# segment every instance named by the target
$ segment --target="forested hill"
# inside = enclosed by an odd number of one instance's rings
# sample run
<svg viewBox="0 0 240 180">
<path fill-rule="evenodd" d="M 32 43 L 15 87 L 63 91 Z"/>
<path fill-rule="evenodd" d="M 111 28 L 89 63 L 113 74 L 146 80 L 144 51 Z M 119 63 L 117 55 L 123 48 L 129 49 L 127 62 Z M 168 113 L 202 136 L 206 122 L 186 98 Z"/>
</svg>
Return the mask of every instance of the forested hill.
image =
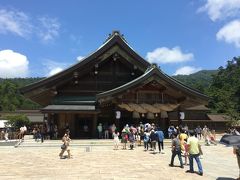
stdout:
<svg viewBox="0 0 240 180">
<path fill-rule="evenodd" d="M 230 116 L 232 120 L 236 120 L 236 122 L 240 124 L 240 61 L 240 57 L 234 57 L 232 60 L 228 61 L 226 67 L 219 67 L 218 70 L 203 70 L 193 74 L 189 75 L 184 75 L 172 76 L 181 82 L 186 85 L 202 92 L 210 97 L 209 106 L 213 112 L 224 113 Z M 27 99 L 20 94 L 19 89 L 20 88 L 29 84 L 42 80 L 44 78 L 16 78 L 14 79 L 0 79 L 0 111 L 13 111 L 16 109 L 37 109 L 41 108 L 41 106 Z"/>
<path fill-rule="evenodd" d="M 1 79 L 0 77 L 0 111 L 13 111 L 17 109 L 37 109 L 41 108 L 41 106 L 30 100 L 21 95 L 18 89 L 27 85 L 38 81 L 44 78 L 21 78 L 5 79 Z"/>
<path fill-rule="evenodd" d="M 198 90 L 202 92 L 206 92 L 206 88 L 208 88 L 212 81 L 212 75 L 216 75 L 218 71 L 219 70 L 203 70 L 196 73 L 188 75 L 180 75 L 174 76 L 172 77 L 178 80 L 184 84 Z M 20 78 L 6 79 L 10 82 L 15 84 L 19 88 L 20 88 L 27 85 L 41 80 L 45 78 L 37 77 L 35 78 Z M 0 84 L 2 84 L 2 83 L 7 80 L 5 79 L 0 78 Z"/>
<path fill-rule="evenodd" d="M 174 76 L 172 77 L 178 80 L 184 84 L 200 91 L 200 92 L 207 93 L 207 90 L 212 82 L 213 78 L 213 75 L 216 75 L 218 72 L 218 70 L 202 70 L 193 74 L 187 75 L 180 75 Z"/>
<path fill-rule="evenodd" d="M 23 87 L 25 86 L 41 80 L 45 78 L 40 77 L 36 77 L 34 78 L 16 78 L 4 79 L 0 78 L 0 84 L 7 80 L 15 84 L 19 87 Z"/>
<path fill-rule="evenodd" d="M 38 81 L 42 80 L 44 78 L 21 78 L 5 79 L 1 79 L 0 77 L 0 110 L 6 110 L 4 111 L 19 109 L 37 109 L 41 107 L 37 104 L 26 98 L 20 94 L 19 89 L 20 88 Z M 190 75 L 182 75 L 174 76 L 174 78 L 189 86 L 198 90 L 206 94 L 207 94 L 208 88 L 212 81 L 212 75 L 217 73 L 217 70 L 204 70 Z"/>
</svg>

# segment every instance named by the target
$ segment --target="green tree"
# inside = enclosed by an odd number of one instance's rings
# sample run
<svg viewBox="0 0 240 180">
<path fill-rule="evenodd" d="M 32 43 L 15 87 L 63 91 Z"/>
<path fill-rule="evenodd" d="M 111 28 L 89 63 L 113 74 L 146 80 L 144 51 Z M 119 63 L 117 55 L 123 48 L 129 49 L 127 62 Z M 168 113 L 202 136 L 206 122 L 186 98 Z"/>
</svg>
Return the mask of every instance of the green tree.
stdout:
<svg viewBox="0 0 240 180">
<path fill-rule="evenodd" d="M 235 124 L 235 122 L 240 120 L 240 57 L 234 57 L 233 59 L 227 62 L 227 64 L 226 68 L 222 67 L 219 68 L 219 70 L 217 74 L 213 76 L 213 81 L 209 89 L 208 88 L 208 93 L 211 98 L 211 100 L 209 104 L 211 108 L 215 109 L 217 113 L 225 113 L 229 115 L 233 121 Z"/>
<path fill-rule="evenodd" d="M 17 129 L 18 129 L 23 126 L 26 125 L 26 126 L 30 124 L 30 122 L 29 118 L 25 115 L 14 115 L 10 116 L 6 116 L 5 118 L 8 120 L 7 125 L 9 125 L 14 128 Z"/>
<path fill-rule="evenodd" d="M 0 105 L 2 110 L 5 111 L 12 111 L 16 110 L 17 107 L 20 106 L 20 101 L 17 97 L 18 93 L 19 95 L 17 85 L 14 84 L 7 80 L 0 85 Z"/>
<path fill-rule="evenodd" d="M 39 80 L 39 78 L 28 78 L 24 79 L 18 78 L 16 79 L 0 79 L 0 110 L 5 111 L 14 111 L 17 109 L 39 109 L 41 106 L 38 104 L 26 98 L 20 94 L 19 89 L 20 87 L 24 86 L 29 83 Z"/>
</svg>

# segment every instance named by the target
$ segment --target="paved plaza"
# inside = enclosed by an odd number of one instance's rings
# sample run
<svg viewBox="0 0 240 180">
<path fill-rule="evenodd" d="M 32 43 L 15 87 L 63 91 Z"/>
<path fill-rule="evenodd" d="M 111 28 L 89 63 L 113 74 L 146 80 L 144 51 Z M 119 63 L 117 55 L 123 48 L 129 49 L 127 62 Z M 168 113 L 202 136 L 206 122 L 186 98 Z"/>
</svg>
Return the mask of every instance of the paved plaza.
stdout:
<svg viewBox="0 0 240 180">
<path fill-rule="evenodd" d="M 202 147 L 204 154 L 201 160 L 204 170 L 204 175 L 200 176 L 196 174 L 184 173 L 189 167 L 185 165 L 184 169 L 177 167 L 168 167 L 171 155 L 170 146 L 170 142 L 166 143 L 165 150 L 165 154 L 152 154 L 152 152 L 144 152 L 142 146 L 138 147 L 133 150 L 113 150 L 113 146 L 109 146 L 111 139 L 106 145 L 92 146 L 90 152 L 86 152 L 86 145 L 76 145 L 80 144 L 81 140 L 73 140 L 71 149 L 73 157 L 72 159 L 60 159 L 58 155 L 60 151 L 61 140 L 57 140 L 55 141 L 47 141 L 42 144 L 41 143 L 31 142 L 36 145 L 35 147 L 30 145 L 25 147 L 21 146 L 17 148 L 12 147 L 0 146 L 0 152 L 1 156 L 0 161 L 0 180 L 11 179 L 69 179 L 112 180 L 136 180 L 143 179 L 141 180 L 174 179 L 192 179 L 196 180 L 200 179 L 204 180 L 211 179 L 228 180 L 237 178 L 238 172 L 238 167 L 236 159 L 232 152 L 232 148 L 218 144 L 217 146 L 204 146 Z M 180 165 L 176 156 L 175 161 L 175 165 Z M 87 143 L 92 142 L 89 139 Z M 196 165 L 194 170 L 197 170 Z"/>
</svg>

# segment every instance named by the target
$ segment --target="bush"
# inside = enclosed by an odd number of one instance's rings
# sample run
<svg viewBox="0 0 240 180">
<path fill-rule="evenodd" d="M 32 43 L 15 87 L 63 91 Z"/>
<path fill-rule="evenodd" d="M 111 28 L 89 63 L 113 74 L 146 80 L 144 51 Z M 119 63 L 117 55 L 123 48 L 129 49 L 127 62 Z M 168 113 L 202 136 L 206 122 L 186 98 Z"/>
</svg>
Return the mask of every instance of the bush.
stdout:
<svg viewBox="0 0 240 180">
<path fill-rule="evenodd" d="M 13 128 L 16 129 L 21 129 L 19 128 L 25 125 L 26 126 L 30 124 L 30 122 L 29 118 L 25 115 L 13 115 L 11 116 L 6 116 L 7 121 L 8 119 L 7 125 L 9 125 Z"/>
</svg>

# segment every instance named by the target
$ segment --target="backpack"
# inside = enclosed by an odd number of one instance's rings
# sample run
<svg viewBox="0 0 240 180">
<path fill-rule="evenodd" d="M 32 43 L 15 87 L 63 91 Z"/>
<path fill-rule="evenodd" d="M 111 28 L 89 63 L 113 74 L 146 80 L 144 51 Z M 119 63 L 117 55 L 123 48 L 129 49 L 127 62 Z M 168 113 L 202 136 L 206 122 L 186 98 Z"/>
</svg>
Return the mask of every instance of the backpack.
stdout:
<svg viewBox="0 0 240 180">
<path fill-rule="evenodd" d="M 150 138 L 149 137 L 149 136 L 145 134 L 144 137 L 144 142 L 148 142 Z"/>
</svg>

